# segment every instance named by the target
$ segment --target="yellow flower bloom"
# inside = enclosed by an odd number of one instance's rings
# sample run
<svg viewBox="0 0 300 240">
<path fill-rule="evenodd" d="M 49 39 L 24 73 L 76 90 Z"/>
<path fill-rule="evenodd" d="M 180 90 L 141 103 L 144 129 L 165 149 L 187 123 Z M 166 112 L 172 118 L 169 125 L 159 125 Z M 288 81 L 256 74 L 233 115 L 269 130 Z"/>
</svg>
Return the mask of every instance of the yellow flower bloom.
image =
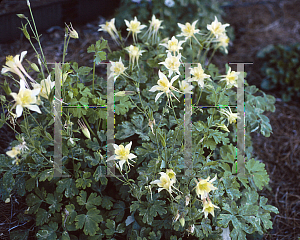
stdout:
<svg viewBox="0 0 300 240">
<path fill-rule="evenodd" d="M 7 56 L 6 58 L 6 62 L 1 71 L 2 74 L 7 72 L 11 72 L 17 74 L 20 78 L 24 80 L 27 87 L 29 87 L 25 79 L 24 75 L 28 77 L 31 81 L 35 83 L 35 80 L 30 77 L 24 68 L 21 63 L 23 59 L 27 53 L 27 51 L 23 51 L 21 54 L 21 58 L 20 55 L 16 55 L 15 57 L 11 56 Z"/>
<path fill-rule="evenodd" d="M 222 75 L 219 77 L 224 77 L 226 78 L 222 78 L 220 81 L 226 80 L 227 86 L 229 88 L 233 86 L 238 87 L 237 83 L 238 75 L 240 74 L 239 72 L 231 71 L 231 67 L 229 67 L 227 74 L 228 75 Z"/>
<path fill-rule="evenodd" d="M 148 41 L 151 36 L 152 38 L 152 40 L 156 41 L 158 32 L 159 29 L 164 28 L 161 25 L 161 23 L 164 21 L 157 19 L 156 19 L 155 15 L 153 15 L 151 21 L 149 21 L 150 25 L 148 29 L 144 35 L 144 37 L 147 33 L 148 34 L 147 41 Z"/>
<path fill-rule="evenodd" d="M 203 211 L 206 219 L 209 213 L 214 217 L 214 208 L 219 208 L 219 207 L 213 204 L 212 203 L 210 199 L 208 201 L 204 200 L 203 204 L 203 208 L 202 213 Z"/>
<path fill-rule="evenodd" d="M 221 35 L 216 39 L 216 43 L 217 41 L 218 43 L 217 47 L 223 47 L 226 54 L 228 53 L 227 46 L 228 48 L 229 40 L 230 40 L 226 34 L 225 33 Z"/>
<path fill-rule="evenodd" d="M 232 113 L 231 109 L 229 106 L 228 109 L 229 107 L 229 111 L 225 109 L 221 109 L 221 111 L 218 111 L 223 114 L 228 118 L 229 124 L 234 123 L 236 123 L 236 120 L 241 118 L 238 115 L 238 113 Z"/>
<path fill-rule="evenodd" d="M 71 23 L 70 22 L 70 27 L 66 24 L 67 27 L 69 31 L 69 34 L 70 38 L 78 39 L 79 37 L 77 32 L 73 27 Z"/>
<path fill-rule="evenodd" d="M 159 173 L 161 176 L 159 180 L 155 180 L 149 183 L 152 184 L 157 184 L 159 187 L 158 192 L 160 192 L 160 191 L 165 189 L 166 190 L 171 194 L 172 192 L 172 184 L 175 182 L 171 181 L 171 180 L 167 173 L 161 172 Z"/>
<path fill-rule="evenodd" d="M 21 148 L 20 150 L 19 146 L 15 146 L 17 147 L 12 147 L 12 150 L 6 152 L 6 153 L 9 157 L 14 158 L 19 154 L 21 153 Z"/>
<path fill-rule="evenodd" d="M 100 31 L 104 31 L 108 33 L 109 33 L 109 34 L 112 38 L 113 39 L 116 41 L 117 36 L 118 38 L 118 33 L 115 26 L 115 18 L 111 19 L 111 21 L 108 21 L 104 24 L 100 24 L 99 27 L 102 27 L 97 30 Z"/>
<path fill-rule="evenodd" d="M 48 97 L 52 89 L 55 85 L 55 84 L 56 83 L 51 81 L 51 76 L 49 73 L 49 77 L 48 75 L 47 79 L 42 80 L 40 84 L 36 83 L 37 84 L 33 84 L 34 89 L 40 89 L 40 91 L 39 95 L 47 99 L 48 99 Z"/>
<path fill-rule="evenodd" d="M 216 37 L 217 38 L 221 35 L 225 33 L 226 30 L 224 29 L 228 26 L 230 26 L 230 24 L 221 24 L 221 22 L 218 22 L 218 20 L 216 16 L 215 17 L 214 23 L 213 21 L 210 25 L 208 23 L 207 28 L 207 29 L 213 33 Z"/>
<path fill-rule="evenodd" d="M 153 86 L 149 91 L 154 92 L 158 90 L 163 92 L 158 93 L 155 98 L 155 102 L 157 101 L 160 96 L 161 96 L 164 92 L 167 96 L 169 100 L 169 93 L 170 93 L 179 101 L 176 97 L 171 91 L 172 90 L 179 92 L 176 88 L 172 86 L 172 85 L 177 78 L 179 77 L 178 75 L 173 77 L 169 83 L 169 81 L 165 75 L 159 70 L 158 76 L 159 74 L 159 80 L 157 81 L 157 85 Z"/>
<path fill-rule="evenodd" d="M 128 31 L 130 35 L 130 31 L 132 33 L 134 42 L 136 42 L 137 38 L 137 34 L 141 32 L 142 29 L 146 27 L 146 25 L 141 25 L 141 24 L 137 19 L 135 15 L 134 20 L 131 20 L 130 22 L 126 20 L 124 20 L 128 28 L 127 27 L 127 31 Z"/>
<path fill-rule="evenodd" d="M 139 68 L 138 62 L 139 56 L 141 56 L 143 52 L 147 52 L 144 50 L 140 50 L 139 47 L 134 46 L 132 45 L 131 45 L 125 49 L 128 51 L 129 55 L 129 61 L 132 65 L 133 68 L 134 65 L 136 61 L 136 63 Z"/>
<path fill-rule="evenodd" d="M 199 183 L 196 179 L 195 181 L 197 185 L 196 185 L 195 189 L 197 196 L 201 195 L 201 198 L 202 200 L 208 197 L 208 193 L 212 190 L 216 190 L 217 188 L 213 186 L 212 182 L 216 180 L 217 176 L 217 174 L 214 178 L 209 181 L 210 177 L 209 177 L 206 179 L 199 179 Z"/>
<path fill-rule="evenodd" d="M 200 30 L 199 29 L 195 29 L 195 26 L 198 20 L 197 20 L 193 22 L 192 25 L 188 22 L 184 25 L 180 23 L 178 23 L 179 28 L 180 26 L 181 31 L 182 31 L 180 35 L 176 35 L 179 36 L 183 36 L 185 37 L 185 41 L 189 38 L 194 37 L 195 39 L 195 35 L 193 35 L 200 32 Z"/>
<path fill-rule="evenodd" d="M 119 145 L 113 144 L 115 150 L 115 154 L 105 161 L 118 160 L 119 160 L 119 166 L 121 171 L 122 171 L 123 166 L 125 162 L 127 163 L 129 168 L 130 168 L 130 165 L 133 166 L 129 161 L 130 159 L 132 162 L 136 162 L 131 158 L 136 158 L 137 156 L 129 152 L 131 148 L 132 142 L 131 142 L 124 147 L 123 145 Z"/>
<path fill-rule="evenodd" d="M 31 90 L 26 88 L 25 86 L 25 82 L 22 78 L 20 81 L 20 89 L 18 94 L 14 93 L 9 94 L 14 98 L 14 99 L 16 102 L 16 110 L 17 118 L 21 116 L 23 111 L 24 106 L 25 107 L 32 111 L 37 111 L 35 112 L 41 113 L 41 112 L 38 106 L 33 104 L 36 104 L 37 102 L 36 96 L 39 94 L 40 90 L 40 88 Z"/>
<path fill-rule="evenodd" d="M 168 169 L 167 168 L 166 173 L 169 177 L 172 182 L 175 183 L 176 181 L 176 174 L 172 169 Z"/>
<path fill-rule="evenodd" d="M 174 56 L 176 54 L 174 53 L 179 53 L 179 49 L 180 50 L 182 49 L 181 45 L 186 41 L 179 41 L 178 43 L 178 41 L 175 37 L 174 35 L 171 39 L 172 40 L 168 40 L 168 44 L 164 43 L 158 44 L 163 46 L 165 47 L 169 50 L 166 51 L 171 52 L 173 52 Z"/>
<path fill-rule="evenodd" d="M 192 94 L 192 89 L 195 87 L 191 85 L 187 82 L 188 81 L 182 80 L 183 81 L 179 82 L 180 90 L 184 93 L 188 93 Z"/>
<path fill-rule="evenodd" d="M 123 62 L 122 64 L 122 60 L 120 56 L 119 62 L 111 62 L 112 66 L 111 65 L 110 71 L 114 71 L 110 74 L 109 78 L 113 76 L 114 76 L 114 80 L 115 82 L 117 78 L 121 75 L 126 75 L 125 72 L 125 71 L 127 68 L 127 67 L 125 68 Z"/>
<path fill-rule="evenodd" d="M 191 68 L 191 74 L 195 77 L 193 77 L 187 81 L 191 82 L 194 81 L 198 82 L 198 86 L 199 85 L 202 87 L 200 88 L 204 88 L 204 81 L 206 78 L 210 78 L 210 75 L 205 74 L 200 63 L 198 63 L 198 66 L 193 68 Z"/>
<path fill-rule="evenodd" d="M 180 60 L 181 56 L 180 52 L 177 56 L 171 56 L 173 55 L 169 52 L 168 51 L 167 57 L 164 62 L 160 62 L 159 64 L 163 64 L 169 71 L 169 73 L 168 77 L 172 77 L 170 76 L 175 72 L 180 75 L 179 69 L 180 65 Z"/>
</svg>

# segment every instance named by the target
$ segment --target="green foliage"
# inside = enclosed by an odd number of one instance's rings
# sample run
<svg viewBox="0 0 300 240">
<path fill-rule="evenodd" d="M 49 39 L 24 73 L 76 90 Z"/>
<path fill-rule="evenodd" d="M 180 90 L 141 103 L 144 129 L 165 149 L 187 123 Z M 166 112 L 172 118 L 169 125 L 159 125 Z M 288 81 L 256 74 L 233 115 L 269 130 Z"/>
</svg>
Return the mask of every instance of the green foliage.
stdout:
<svg viewBox="0 0 300 240">
<path fill-rule="evenodd" d="M 270 45 L 263 49 L 258 52 L 257 56 L 259 60 L 263 61 L 261 71 L 264 77 L 261 86 L 263 89 L 268 90 L 279 93 L 284 101 L 292 101 L 290 100 L 298 101 L 300 98 L 300 63 L 300 44 L 298 43 L 291 45 Z"/>
</svg>

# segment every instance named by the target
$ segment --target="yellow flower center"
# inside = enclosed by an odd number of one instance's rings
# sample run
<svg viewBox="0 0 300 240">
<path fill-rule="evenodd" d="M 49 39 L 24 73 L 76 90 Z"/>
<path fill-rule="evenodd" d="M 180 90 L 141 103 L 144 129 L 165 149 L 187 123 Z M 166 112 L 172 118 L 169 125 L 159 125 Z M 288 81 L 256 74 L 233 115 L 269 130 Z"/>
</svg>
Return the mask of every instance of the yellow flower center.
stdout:
<svg viewBox="0 0 300 240">
<path fill-rule="evenodd" d="M 125 69 L 123 64 L 121 63 L 115 63 L 114 69 L 114 73 L 115 71 L 116 75 L 119 75 L 123 73 Z"/>
<path fill-rule="evenodd" d="M 200 191 L 210 192 L 210 185 L 207 181 L 203 180 L 205 181 L 201 181 L 197 184 L 199 185 L 197 186 Z"/>
<path fill-rule="evenodd" d="M 26 105 L 30 105 L 30 104 L 35 102 L 34 99 L 31 94 L 31 90 L 27 89 L 26 89 L 22 91 L 18 94 L 19 99 L 17 100 L 19 100 L 17 104 L 20 105 L 24 106 Z"/>
<path fill-rule="evenodd" d="M 183 29 L 183 33 L 184 32 L 186 36 L 192 36 L 194 32 L 194 28 L 189 24 L 191 23 L 186 23 L 186 27 Z"/>
<path fill-rule="evenodd" d="M 209 205 L 205 207 L 205 211 L 208 212 L 213 212 L 214 211 L 214 207 L 210 205 Z"/>
<path fill-rule="evenodd" d="M 6 64 L 11 61 L 13 61 L 13 57 L 14 56 L 10 55 L 6 57 Z"/>
<path fill-rule="evenodd" d="M 122 145 L 120 145 L 120 148 L 115 151 L 116 155 L 118 155 L 121 161 L 122 160 L 127 160 L 127 156 L 129 155 L 129 150 L 124 148 L 124 146 Z"/>
<path fill-rule="evenodd" d="M 140 23 L 138 22 L 131 22 L 130 25 L 130 30 L 134 33 L 138 31 L 139 29 Z"/>
<path fill-rule="evenodd" d="M 234 82 L 237 78 L 234 74 L 234 72 L 232 72 L 228 75 L 230 76 L 227 76 L 227 78 L 230 83 Z"/>
</svg>

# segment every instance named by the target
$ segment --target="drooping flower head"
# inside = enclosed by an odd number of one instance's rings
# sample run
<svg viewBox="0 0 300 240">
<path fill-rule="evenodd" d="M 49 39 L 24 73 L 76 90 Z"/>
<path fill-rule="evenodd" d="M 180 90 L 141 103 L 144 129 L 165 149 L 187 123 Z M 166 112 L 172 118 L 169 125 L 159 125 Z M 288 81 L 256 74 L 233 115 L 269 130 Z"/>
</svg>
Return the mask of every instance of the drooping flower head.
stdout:
<svg viewBox="0 0 300 240">
<path fill-rule="evenodd" d="M 125 49 L 128 51 L 129 55 L 129 61 L 132 67 L 133 68 L 135 64 L 135 61 L 136 63 L 139 68 L 138 62 L 139 56 L 141 56 L 143 52 L 147 52 L 144 50 L 140 50 L 139 47 L 131 45 Z"/>
<path fill-rule="evenodd" d="M 172 182 L 175 183 L 176 181 L 176 174 L 172 169 L 168 169 L 167 168 L 166 173 L 169 177 Z"/>
<path fill-rule="evenodd" d="M 115 150 L 115 154 L 105 161 L 118 160 L 120 161 L 118 162 L 120 170 L 122 171 L 122 170 L 124 163 L 127 163 L 129 168 L 130 168 L 130 165 L 133 166 L 129 161 L 135 162 L 135 161 L 131 159 L 138 157 L 130 152 L 131 147 L 132 143 L 131 141 L 129 144 L 128 144 L 124 147 L 123 145 L 119 145 L 113 144 Z"/>
<path fill-rule="evenodd" d="M 37 99 L 36 97 L 40 92 L 40 88 L 31 90 L 26 88 L 25 86 L 25 82 L 22 78 L 20 81 L 20 89 L 18 94 L 16 93 L 10 93 L 11 95 L 14 99 L 16 103 L 16 110 L 17 118 L 21 116 L 23 111 L 24 106 L 25 107 L 32 111 L 37 111 L 35 112 L 41 113 L 40 109 L 39 108 L 36 104 L 37 103 Z"/>
<path fill-rule="evenodd" d="M 192 78 L 188 80 L 189 82 L 194 81 L 196 81 L 201 88 L 204 88 L 204 81 L 206 78 L 210 78 L 210 75 L 205 74 L 200 63 L 199 62 L 197 67 L 191 68 L 191 73 L 193 76 Z"/>
<path fill-rule="evenodd" d="M 229 67 L 227 74 L 228 75 L 222 75 L 219 77 L 226 77 L 219 80 L 221 81 L 225 80 L 227 84 L 227 87 L 230 88 L 233 86 L 238 87 L 237 81 L 238 77 L 239 73 L 240 74 L 239 72 L 231 71 L 231 67 Z"/>
<path fill-rule="evenodd" d="M 24 75 L 29 78 L 32 82 L 36 83 L 36 81 L 30 77 L 24 68 L 21 63 L 27 53 L 27 51 L 23 51 L 21 54 L 21 58 L 20 55 L 16 55 L 15 57 L 11 56 L 7 56 L 6 58 L 6 62 L 1 71 L 2 74 L 7 72 L 11 72 L 16 74 L 22 79 L 25 81 L 25 85 L 29 88 L 29 87 L 25 79 Z"/>
<path fill-rule="evenodd" d="M 223 109 L 220 110 L 222 111 L 218 111 L 221 113 L 225 115 L 228 119 L 229 124 L 234 123 L 236 123 L 236 120 L 241 118 L 238 115 L 238 113 L 232 113 L 230 106 L 229 108 L 228 106 L 229 110 Z"/>
<path fill-rule="evenodd" d="M 195 180 L 196 184 L 195 190 L 198 197 L 201 195 L 201 198 L 202 200 L 208 197 L 209 192 L 213 190 L 216 190 L 217 188 L 213 186 L 212 182 L 216 180 L 217 176 L 217 174 L 214 178 L 209 181 L 210 177 L 209 177 L 206 179 L 199 179 L 199 183 L 197 180 Z"/>
<path fill-rule="evenodd" d="M 66 24 L 67 29 L 68 27 L 69 33 L 70 38 L 78 39 L 79 37 L 77 32 L 73 27 L 71 23 L 70 22 L 70 27 Z"/>
<path fill-rule="evenodd" d="M 128 26 L 127 31 L 130 33 L 128 34 L 132 33 L 134 42 L 138 41 L 137 40 L 137 34 L 141 32 L 141 30 L 145 28 L 146 27 L 148 26 L 144 25 L 141 25 L 141 24 L 137 19 L 135 15 L 134 20 L 128 21 L 129 20 L 124 20 L 126 24 L 127 28 Z"/>
<path fill-rule="evenodd" d="M 180 90 L 184 93 L 188 93 L 192 94 L 192 89 L 195 87 L 193 86 L 186 81 L 185 80 L 181 80 L 183 81 L 179 82 Z"/>
<path fill-rule="evenodd" d="M 202 213 L 203 211 L 206 219 L 209 213 L 210 214 L 214 217 L 214 208 L 219 208 L 219 207 L 213 204 L 212 203 L 210 199 L 208 201 L 205 199 L 204 198 L 203 204 L 203 208 Z"/>
<path fill-rule="evenodd" d="M 180 75 L 179 66 L 180 68 L 180 60 L 181 56 L 180 52 L 177 56 L 171 56 L 173 55 L 169 52 L 168 51 L 167 57 L 164 62 L 160 62 L 159 64 L 163 64 L 169 71 L 169 73 L 168 77 L 172 77 L 170 76 L 175 72 Z"/>
<path fill-rule="evenodd" d="M 158 44 L 161 45 L 167 48 L 168 50 L 166 51 L 171 52 L 173 52 L 174 57 L 175 55 L 175 53 L 179 53 L 179 49 L 180 50 L 182 49 L 181 45 L 186 41 L 179 41 L 178 43 L 178 41 L 175 37 L 174 35 L 171 39 L 172 40 L 168 40 L 168 44 L 164 43 Z"/>
<path fill-rule="evenodd" d="M 215 20 L 209 25 L 208 23 L 207 28 L 212 33 L 213 33 L 217 39 L 220 35 L 221 35 L 225 33 L 226 30 L 224 29 L 228 26 L 230 26 L 230 24 L 222 24 L 222 23 L 218 21 L 217 17 L 215 15 Z"/>
<path fill-rule="evenodd" d="M 121 75 L 126 75 L 125 71 L 127 68 L 126 66 L 126 69 L 123 63 L 121 57 L 119 59 L 119 62 L 111 62 L 112 66 L 111 66 L 110 70 L 113 71 L 109 77 L 109 78 L 113 76 L 114 76 L 114 80 L 115 82 L 117 78 Z"/>
<path fill-rule="evenodd" d="M 49 77 L 48 75 L 47 79 L 42 80 L 40 84 L 36 83 L 37 84 L 33 84 L 34 89 L 36 89 L 40 88 L 40 92 L 39 95 L 47 99 L 48 99 L 48 97 L 52 89 L 55 85 L 55 84 L 56 83 L 51 81 L 51 76 L 49 73 Z"/>
<path fill-rule="evenodd" d="M 109 34 L 112 38 L 113 40 L 114 38 L 115 42 L 118 36 L 118 33 L 115 26 L 115 18 L 112 19 L 110 20 L 112 21 L 108 21 L 104 24 L 100 24 L 99 27 L 101 27 L 97 30 L 99 31 L 103 31 L 109 33 Z"/>
<path fill-rule="evenodd" d="M 200 30 L 199 29 L 195 29 L 195 26 L 198 20 L 197 20 L 193 22 L 192 25 L 188 22 L 184 25 L 180 23 L 178 23 L 178 27 L 179 26 L 181 30 L 181 34 L 177 35 L 179 36 L 183 36 L 185 37 L 185 41 L 190 38 L 193 37 L 195 38 L 195 34 L 200 32 Z"/>
<path fill-rule="evenodd" d="M 152 41 L 156 41 L 157 39 L 158 30 L 162 28 L 161 23 L 164 21 L 157 19 L 156 19 L 155 15 L 153 15 L 151 20 L 149 22 L 150 24 L 148 29 L 146 33 L 145 34 L 145 35 L 148 34 L 147 41 L 152 37 Z"/>
<path fill-rule="evenodd" d="M 169 82 L 169 81 L 165 75 L 159 70 L 158 76 L 159 74 L 159 80 L 157 81 L 157 85 L 153 86 L 149 91 L 153 92 L 158 91 L 163 91 L 159 93 L 158 93 L 155 98 L 155 103 L 161 95 L 165 93 L 169 100 L 169 95 L 170 93 L 179 101 L 176 97 L 171 91 L 172 90 L 179 92 L 181 92 L 174 87 L 172 85 L 174 82 L 180 76 L 178 75 L 176 76 L 171 79 L 171 82 Z"/>
<path fill-rule="evenodd" d="M 91 138 L 90 135 L 90 133 L 87 127 L 84 122 L 83 122 L 78 119 L 78 124 L 80 127 L 84 135 L 89 139 Z"/>
<path fill-rule="evenodd" d="M 221 35 L 214 41 L 217 42 L 217 47 L 222 47 L 227 55 L 228 51 L 227 48 L 230 40 L 229 37 L 225 34 L 227 33 L 225 33 Z"/>
<path fill-rule="evenodd" d="M 172 181 L 171 180 L 167 173 L 161 172 L 159 173 L 161 176 L 159 180 L 155 180 L 149 183 L 152 184 L 157 184 L 159 187 L 158 192 L 159 192 L 165 189 L 166 190 L 171 194 L 172 192 L 172 186 L 174 182 Z"/>
<path fill-rule="evenodd" d="M 21 148 L 20 150 L 19 146 L 14 146 L 16 147 L 12 147 L 12 150 L 6 152 L 6 153 L 9 157 L 13 158 L 17 157 L 17 155 L 21 153 Z"/>
</svg>

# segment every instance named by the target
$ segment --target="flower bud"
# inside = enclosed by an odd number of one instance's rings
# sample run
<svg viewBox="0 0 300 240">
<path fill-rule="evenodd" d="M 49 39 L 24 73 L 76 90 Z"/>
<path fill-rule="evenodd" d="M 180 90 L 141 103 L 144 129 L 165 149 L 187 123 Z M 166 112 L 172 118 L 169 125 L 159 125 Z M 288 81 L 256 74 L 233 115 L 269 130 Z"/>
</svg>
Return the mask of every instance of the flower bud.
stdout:
<svg viewBox="0 0 300 240">
<path fill-rule="evenodd" d="M 35 63 L 31 63 L 30 65 L 33 70 L 37 72 L 41 72 L 40 71 L 38 67 Z"/>
<path fill-rule="evenodd" d="M 185 224 L 185 220 L 183 216 L 182 219 L 181 217 L 179 221 L 181 225 L 183 228 Z"/>
<path fill-rule="evenodd" d="M 24 14 L 16 14 L 19 18 L 23 19 L 27 19 L 26 18 Z"/>
<path fill-rule="evenodd" d="M 84 135 L 89 139 L 91 138 L 90 135 L 90 133 L 88 129 L 84 123 L 79 120 L 78 119 L 78 123 Z"/>
</svg>

